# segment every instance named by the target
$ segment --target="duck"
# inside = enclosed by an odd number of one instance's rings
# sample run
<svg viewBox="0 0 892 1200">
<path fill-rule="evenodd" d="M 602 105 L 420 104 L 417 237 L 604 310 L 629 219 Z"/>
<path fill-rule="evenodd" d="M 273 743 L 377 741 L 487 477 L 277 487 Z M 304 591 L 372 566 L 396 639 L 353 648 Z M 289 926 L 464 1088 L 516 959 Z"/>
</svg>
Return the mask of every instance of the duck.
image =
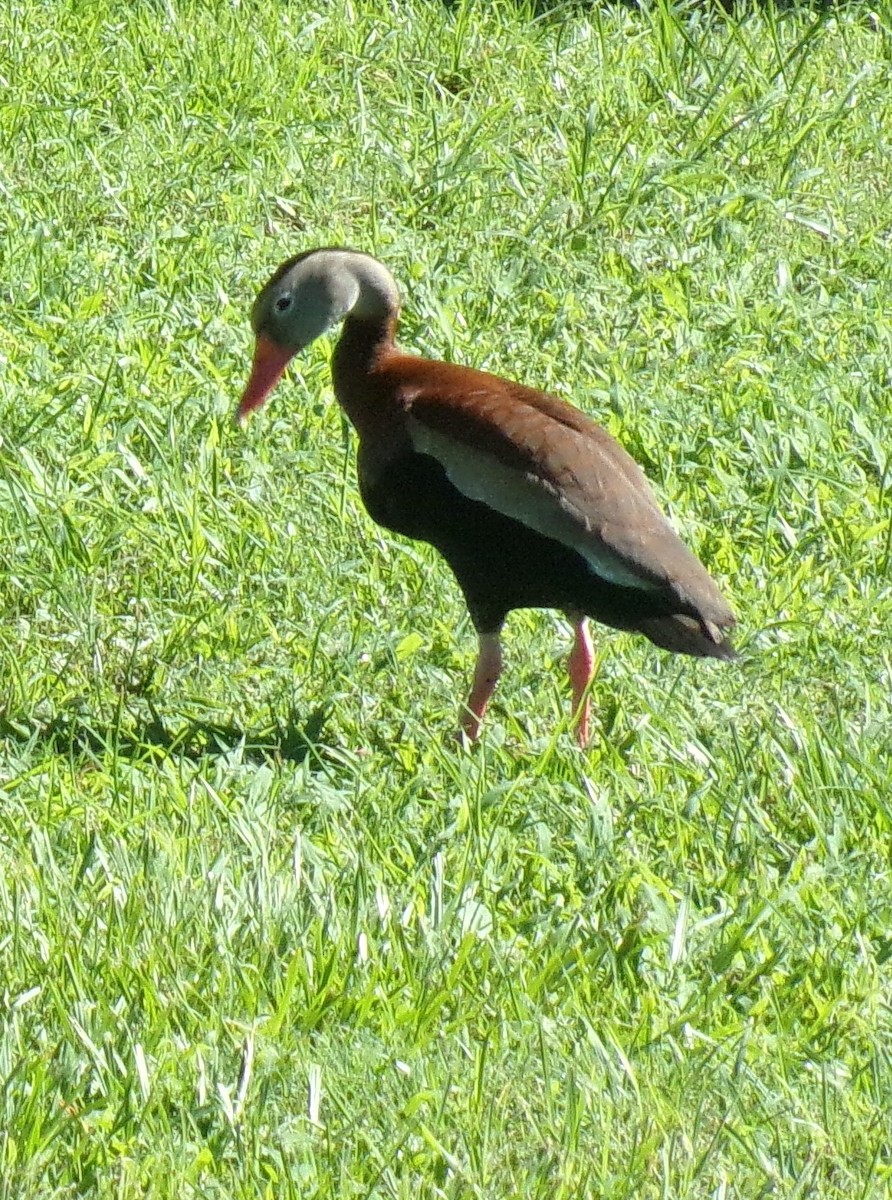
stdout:
<svg viewBox="0 0 892 1200">
<path fill-rule="evenodd" d="M 575 736 L 582 747 L 589 743 L 595 654 L 588 619 L 619 630 L 637 632 L 665 651 L 706 659 L 732 660 L 736 653 L 729 637 L 737 618 L 711 576 L 669 523 L 637 462 L 609 433 L 578 407 L 534 388 L 472 367 L 406 353 L 395 342 L 401 295 L 389 268 L 368 253 L 335 246 L 307 250 L 284 261 L 260 290 L 250 316 L 255 340 L 252 367 L 234 418 L 240 426 L 266 402 L 293 358 L 334 326 L 342 325 L 330 362 L 334 395 L 358 436 L 357 467 L 359 493 L 371 520 L 393 533 L 432 545 L 449 565 L 463 596 L 479 642 L 470 693 L 460 712 L 458 737 L 475 742 L 503 669 L 502 629 L 509 613 L 518 608 L 562 611 L 572 626 L 573 644 L 567 662 Z"/>
</svg>

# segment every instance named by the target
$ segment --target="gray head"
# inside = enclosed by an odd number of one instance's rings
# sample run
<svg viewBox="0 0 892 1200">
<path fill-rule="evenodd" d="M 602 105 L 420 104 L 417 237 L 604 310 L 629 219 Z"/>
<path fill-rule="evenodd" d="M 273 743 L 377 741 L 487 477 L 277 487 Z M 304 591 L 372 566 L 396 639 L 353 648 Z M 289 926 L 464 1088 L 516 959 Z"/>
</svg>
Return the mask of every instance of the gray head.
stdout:
<svg viewBox="0 0 892 1200">
<path fill-rule="evenodd" d="M 251 323 L 257 339 L 252 373 L 238 409 L 237 420 L 242 421 L 249 412 L 263 404 L 292 357 L 349 314 L 363 319 L 378 320 L 396 316 L 399 306 L 398 288 L 388 270 L 371 256 L 353 250 L 338 248 L 322 248 L 303 253 L 283 263 L 259 293 L 252 310 Z"/>
</svg>

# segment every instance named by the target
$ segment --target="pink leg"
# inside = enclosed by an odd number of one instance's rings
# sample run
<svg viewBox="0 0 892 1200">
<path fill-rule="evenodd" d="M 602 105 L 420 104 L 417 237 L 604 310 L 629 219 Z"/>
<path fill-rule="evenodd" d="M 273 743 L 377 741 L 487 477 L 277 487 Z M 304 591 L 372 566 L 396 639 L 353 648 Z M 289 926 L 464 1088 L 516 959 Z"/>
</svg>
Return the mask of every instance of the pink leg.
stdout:
<svg viewBox="0 0 892 1200">
<path fill-rule="evenodd" d="M 568 672 L 572 688 L 572 710 L 576 720 L 576 738 L 583 749 L 588 745 L 590 709 L 589 688 L 593 675 L 594 661 L 594 652 L 585 617 L 571 617 L 574 630 L 574 645 L 568 660 Z"/>
<path fill-rule="evenodd" d="M 479 634 L 479 646 L 471 693 L 466 706 L 461 716 L 461 730 L 468 739 L 473 742 L 477 739 L 483 717 L 494 691 L 502 670 L 502 656 L 500 638 L 498 633 Z"/>
</svg>

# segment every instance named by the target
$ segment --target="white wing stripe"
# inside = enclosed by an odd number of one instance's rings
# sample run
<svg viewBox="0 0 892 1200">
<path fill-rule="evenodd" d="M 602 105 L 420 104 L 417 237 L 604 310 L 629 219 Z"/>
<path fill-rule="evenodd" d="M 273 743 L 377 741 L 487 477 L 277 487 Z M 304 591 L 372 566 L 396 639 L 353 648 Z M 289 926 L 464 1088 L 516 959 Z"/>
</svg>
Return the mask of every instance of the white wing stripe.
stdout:
<svg viewBox="0 0 892 1200">
<path fill-rule="evenodd" d="M 418 452 L 432 456 L 442 464 L 450 481 L 469 499 L 479 501 L 506 516 L 519 520 L 538 533 L 555 540 L 578 552 L 597 576 L 616 585 L 652 591 L 657 585 L 637 574 L 602 544 L 588 519 L 547 481 L 530 472 L 521 473 L 506 466 L 485 453 L 462 443 L 410 417 L 407 428 L 413 445 Z"/>
</svg>

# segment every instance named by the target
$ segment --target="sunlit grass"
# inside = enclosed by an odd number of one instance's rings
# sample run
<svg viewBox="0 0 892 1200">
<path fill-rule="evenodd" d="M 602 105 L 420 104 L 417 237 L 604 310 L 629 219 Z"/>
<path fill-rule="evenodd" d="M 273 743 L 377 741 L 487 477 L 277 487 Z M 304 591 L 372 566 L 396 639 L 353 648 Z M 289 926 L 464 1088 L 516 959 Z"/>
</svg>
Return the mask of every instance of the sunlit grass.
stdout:
<svg viewBox="0 0 892 1200">
<path fill-rule="evenodd" d="M 114 10 L 72 2 L 6 6 L 0 107 L 0 438 L 0 975 L 0 1178 L 3 1196 L 185 1196 L 884 1197 L 892 1168 L 890 1032 L 890 549 L 890 14 L 886 8 L 715 14 L 707 7 L 540 10 L 525 4 L 126 5 Z M 553 614 L 515 614 L 508 628 L 509 669 L 480 747 L 464 755 L 449 740 L 473 655 L 473 634 L 451 579 L 431 551 L 384 536 L 361 511 L 350 438 L 331 398 L 325 341 L 303 356 L 247 434 L 228 426 L 251 356 L 247 314 L 257 286 L 288 253 L 341 241 L 379 254 L 404 287 L 403 342 L 417 350 L 502 372 L 574 399 L 623 439 L 741 614 L 739 668 L 679 660 L 619 634 L 601 636 L 594 747 L 580 756 L 567 729 L 566 632 Z"/>
</svg>

